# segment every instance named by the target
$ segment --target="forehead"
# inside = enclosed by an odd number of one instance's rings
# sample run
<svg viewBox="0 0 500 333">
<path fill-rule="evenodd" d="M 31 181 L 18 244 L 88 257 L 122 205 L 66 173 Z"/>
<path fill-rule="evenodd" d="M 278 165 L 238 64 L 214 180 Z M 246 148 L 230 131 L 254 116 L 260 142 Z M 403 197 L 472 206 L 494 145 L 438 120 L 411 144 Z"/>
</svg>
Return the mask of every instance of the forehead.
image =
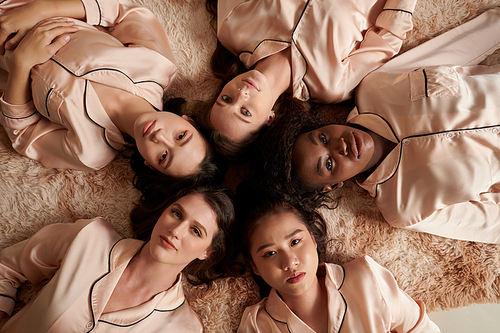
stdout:
<svg viewBox="0 0 500 333">
<path fill-rule="evenodd" d="M 287 212 L 274 213 L 264 216 L 255 227 L 250 239 L 250 243 L 252 248 L 260 243 L 267 243 L 271 239 L 283 239 L 293 231 L 297 229 L 302 229 L 307 230 L 306 226 L 295 213 L 287 211 Z"/>
<path fill-rule="evenodd" d="M 182 197 L 175 202 L 172 206 L 177 205 L 181 206 L 187 216 L 191 219 L 196 221 L 206 227 L 207 231 L 211 231 L 214 233 L 218 230 L 217 221 L 217 217 L 215 212 L 207 202 L 202 194 L 197 193 L 193 193 Z"/>
</svg>

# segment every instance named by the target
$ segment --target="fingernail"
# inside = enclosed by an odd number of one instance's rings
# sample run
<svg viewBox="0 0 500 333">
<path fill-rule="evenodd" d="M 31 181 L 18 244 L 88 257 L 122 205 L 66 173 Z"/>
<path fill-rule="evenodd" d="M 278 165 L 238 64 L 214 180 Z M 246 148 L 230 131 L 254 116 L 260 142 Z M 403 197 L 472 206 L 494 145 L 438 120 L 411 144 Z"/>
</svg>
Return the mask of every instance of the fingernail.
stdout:
<svg viewBox="0 0 500 333">
<path fill-rule="evenodd" d="M 63 35 L 63 39 L 67 42 L 70 40 L 70 36 L 69 35 L 65 35 L 64 37 Z"/>
<path fill-rule="evenodd" d="M 5 49 L 7 50 L 11 50 L 12 46 L 10 43 L 6 43 L 5 45 Z"/>
</svg>

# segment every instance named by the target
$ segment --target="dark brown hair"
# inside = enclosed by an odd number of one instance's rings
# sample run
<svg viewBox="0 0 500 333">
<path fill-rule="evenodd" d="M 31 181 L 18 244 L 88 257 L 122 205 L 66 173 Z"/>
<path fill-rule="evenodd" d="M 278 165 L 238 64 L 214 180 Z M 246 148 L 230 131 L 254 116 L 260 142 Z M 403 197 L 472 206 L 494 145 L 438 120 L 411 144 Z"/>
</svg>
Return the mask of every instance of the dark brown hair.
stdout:
<svg viewBox="0 0 500 333">
<path fill-rule="evenodd" d="M 182 197 L 191 194 L 201 194 L 206 202 L 215 213 L 218 231 L 213 237 L 210 248 L 211 252 L 207 259 L 203 260 L 195 259 L 184 268 L 183 272 L 191 284 L 199 285 L 227 275 L 234 275 L 238 268 L 229 260 L 232 258 L 235 246 L 229 236 L 235 217 L 234 208 L 232 202 L 231 194 L 227 189 L 213 186 L 198 186 L 185 189 L 170 197 L 164 197 L 163 200 L 155 205 L 144 205 L 144 202 L 137 205 L 131 213 L 131 219 L 134 232 L 134 237 L 145 241 L 149 241 L 152 232 L 158 220 L 165 210 Z"/>
<path fill-rule="evenodd" d="M 252 235 L 265 218 L 283 213 L 292 213 L 305 225 L 307 229 L 313 236 L 317 244 L 318 256 L 320 261 L 324 260 L 325 247 L 326 223 L 322 216 L 313 207 L 305 205 L 294 205 L 285 198 L 267 190 L 259 182 L 252 179 L 247 179 L 238 186 L 237 194 L 235 199 L 236 215 L 236 222 L 233 231 L 233 237 L 240 246 L 240 250 L 248 262 L 252 260 L 250 252 Z M 263 279 L 252 272 L 254 278 L 260 288 L 261 296 L 265 298 L 271 289 Z"/>
</svg>

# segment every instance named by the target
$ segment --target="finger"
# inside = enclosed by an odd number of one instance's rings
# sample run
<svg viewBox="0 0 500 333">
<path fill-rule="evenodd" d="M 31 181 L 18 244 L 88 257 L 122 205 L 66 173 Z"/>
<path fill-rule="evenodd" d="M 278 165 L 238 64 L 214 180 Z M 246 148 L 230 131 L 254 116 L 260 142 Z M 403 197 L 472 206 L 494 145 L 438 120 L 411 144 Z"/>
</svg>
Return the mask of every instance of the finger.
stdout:
<svg viewBox="0 0 500 333">
<path fill-rule="evenodd" d="M 5 43 L 10 35 L 11 34 L 3 30 L 0 30 L 0 48 L 1 54 L 4 54 L 5 50 L 4 49 Z"/>
<path fill-rule="evenodd" d="M 68 34 L 63 34 L 65 35 L 61 35 L 54 39 L 52 43 L 48 45 L 47 45 L 46 49 L 49 54 L 54 54 L 65 45 L 69 42 L 71 38 L 70 37 Z"/>
<path fill-rule="evenodd" d="M 5 43 L 5 49 L 8 50 L 12 50 L 16 48 L 19 43 L 25 35 L 24 33 L 18 32 L 9 40 Z"/>
</svg>

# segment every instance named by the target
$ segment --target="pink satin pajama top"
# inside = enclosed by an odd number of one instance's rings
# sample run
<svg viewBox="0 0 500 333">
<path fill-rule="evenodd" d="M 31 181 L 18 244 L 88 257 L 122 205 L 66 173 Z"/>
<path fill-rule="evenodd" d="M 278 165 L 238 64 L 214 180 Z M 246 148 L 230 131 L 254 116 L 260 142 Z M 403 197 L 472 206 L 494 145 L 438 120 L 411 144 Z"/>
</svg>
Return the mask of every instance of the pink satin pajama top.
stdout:
<svg viewBox="0 0 500 333">
<path fill-rule="evenodd" d="M 55 332 L 104 332 L 108 333 L 129 332 L 147 333 L 160 332 L 202 332 L 203 328 L 199 319 L 186 302 L 180 276 L 175 284 L 167 290 L 156 295 L 150 300 L 138 306 L 113 312 L 102 313 L 113 291 L 129 262 L 145 242 L 134 239 L 123 239 L 102 217 L 88 220 L 79 220 L 74 223 L 52 224 L 43 228 L 32 237 L 3 250 L 0 254 L 0 310 L 10 314 L 14 306 L 17 288 L 26 281 L 37 283 L 45 279 L 50 280 L 38 294 L 16 314 L 5 323 L 0 332 Z"/>
<path fill-rule="evenodd" d="M 356 90 L 356 107 L 348 116 L 348 123 L 360 125 L 394 142 L 396 146 L 366 180 L 358 183 L 372 195 L 386 221 L 393 226 L 431 233 L 445 237 L 500 244 L 500 65 L 490 66 L 449 67 L 445 66 L 424 68 L 400 74 L 379 71 L 369 74 Z"/>
<path fill-rule="evenodd" d="M 348 99 L 354 89 L 365 75 L 380 66 L 398 53 L 406 33 L 412 29 L 412 14 L 417 0 L 279 0 L 218 0 L 218 38 L 223 45 L 240 59 L 248 69 L 261 59 L 291 47 L 293 95 L 302 100 L 310 100 L 323 103 L 335 103 Z"/>
<path fill-rule="evenodd" d="M 328 300 L 328 333 L 372 333 L 395 332 L 429 333 L 440 332 L 439 328 L 426 315 L 424 302 L 415 301 L 399 288 L 392 274 L 369 257 L 365 256 L 354 260 L 342 266 L 331 264 L 321 264 L 318 269 L 318 275 L 325 275 L 325 282 Z M 293 313 L 279 296 L 276 290 L 272 289 L 270 295 L 255 305 L 248 307 L 244 313 L 237 333 L 315 333 L 312 329 Z"/>
<path fill-rule="evenodd" d="M 79 31 L 71 35 L 71 41 L 63 47 L 46 63 L 35 66 L 31 72 L 33 100 L 25 105 L 11 105 L 0 99 L 2 114 L 0 121 L 11 138 L 14 149 L 21 154 L 41 162 L 46 168 L 65 168 L 90 171 L 101 168 L 112 161 L 125 144 L 122 134 L 109 118 L 92 86 L 93 82 L 110 86 L 141 97 L 161 111 L 163 92 L 176 76 L 176 66 L 168 57 L 169 42 L 162 25 L 149 9 L 113 0 L 82 0 L 86 11 L 87 22 L 76 21 Z M 7 0 L 1 4 L 0 8 L 7 10 L 23 3 L 16 0 Z M 0 65 L 8 71 L 10 55 L 8 51 Z"/>
</svg>

